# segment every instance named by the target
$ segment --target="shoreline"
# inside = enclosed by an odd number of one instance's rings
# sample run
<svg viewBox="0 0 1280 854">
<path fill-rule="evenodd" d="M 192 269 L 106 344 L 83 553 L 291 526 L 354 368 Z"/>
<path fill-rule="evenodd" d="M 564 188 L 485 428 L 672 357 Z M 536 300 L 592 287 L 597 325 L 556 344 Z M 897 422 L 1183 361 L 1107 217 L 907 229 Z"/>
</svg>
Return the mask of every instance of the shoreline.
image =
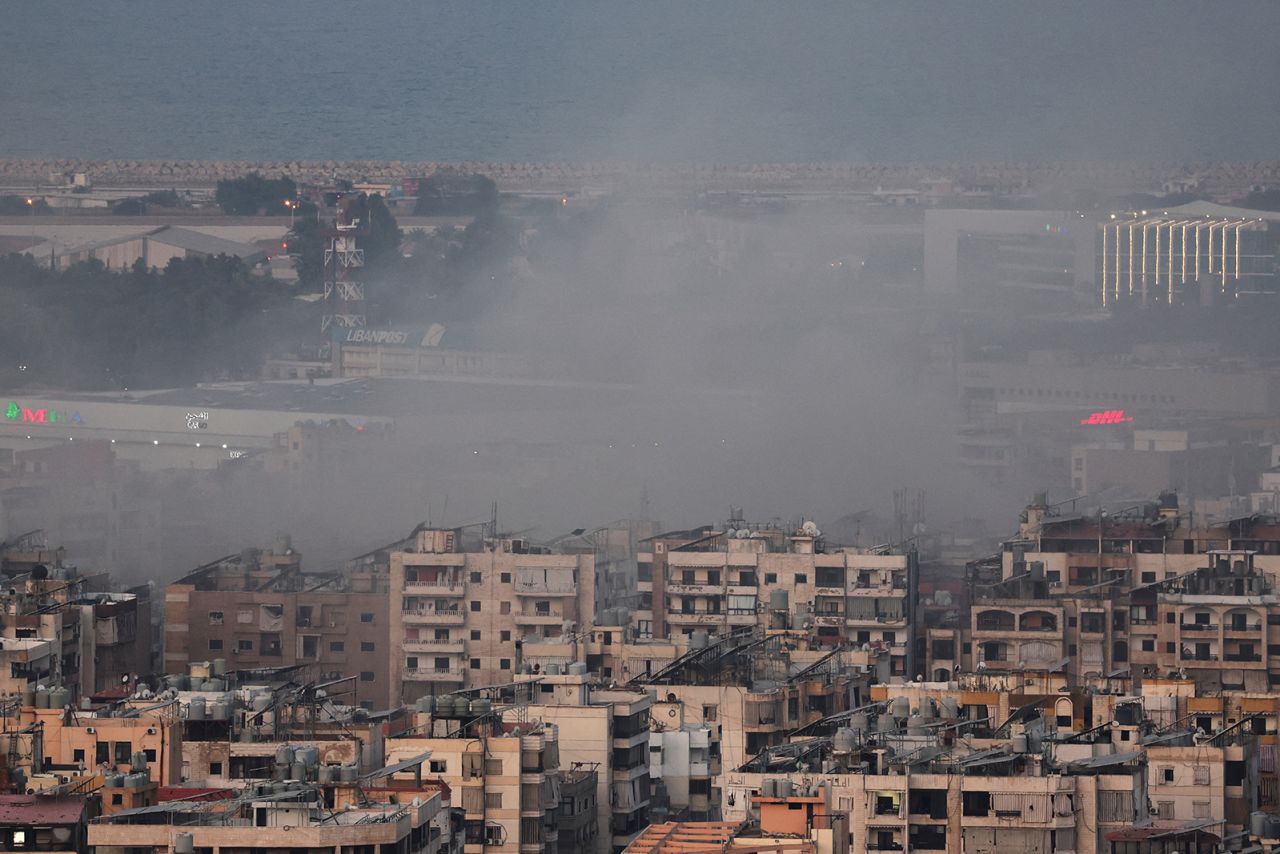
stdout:
<svg viewBox="0 0 1280 854">
<path fill-rule="evenodd" d="M 336 160 L 316 161 L 0 159 L 0 186 L 49 186 L 78 172 L 87 175 L 95 187 L 178 188 L 213 187 L 219 181 L 256 171 L 268 177 L 289 177 L 301 184 L 329 184 L 334 178 L 375 183 L 393 183 L 438 172 L 485 173 L 505 192 L 555 193 L 586 190 L 608 191 L 625 188 L 778 191 L 810 190 L 823 193 L 915 190 L 932 184 L 948 183 L 1006 194 L 1037 188 L 1117 188 L 1166 192 L 1193 183 L 1200 192 L 1246 192 L 1254 186 L 1280 186 L 1280 160 L 1259 161 L 1135 162 L 1061 161 L 974 161 L 878 163 L 843 162 L 730 164 L 646 163 L 611 161 L 571 163 Z"/>
</svg>

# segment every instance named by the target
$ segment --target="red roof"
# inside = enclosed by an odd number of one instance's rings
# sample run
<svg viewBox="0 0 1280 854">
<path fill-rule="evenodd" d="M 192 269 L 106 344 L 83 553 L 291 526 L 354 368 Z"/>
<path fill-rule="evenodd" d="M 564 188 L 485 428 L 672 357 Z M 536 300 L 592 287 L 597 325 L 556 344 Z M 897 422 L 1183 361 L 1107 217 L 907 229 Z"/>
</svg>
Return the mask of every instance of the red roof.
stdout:
<svg viewBox="0 0 1280 854">
<path fill-rule="evenodd" d="M 79 824 L 85 811 L 86 803 L 85 797 L 50 797 L 31 795 L 0 795 L 0 824 L 9 825 L 20 824 L 63 825 Z"/>
</svg>

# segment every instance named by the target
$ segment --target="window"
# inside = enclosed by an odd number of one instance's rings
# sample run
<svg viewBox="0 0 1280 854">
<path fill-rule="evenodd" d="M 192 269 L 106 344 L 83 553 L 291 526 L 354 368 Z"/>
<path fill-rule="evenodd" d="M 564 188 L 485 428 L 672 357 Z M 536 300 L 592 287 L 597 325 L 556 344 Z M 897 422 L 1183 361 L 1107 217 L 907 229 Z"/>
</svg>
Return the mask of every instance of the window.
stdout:
<svg viewBox="0 0 1280 854">
<path fill-rule="evenodd" d="M 224 621 L 224 613 L 221 611 L 210 611 L 208 614 L 210 625 L 222 625 Z"/>
<path fill-rule="evenodd" d="M 345 651 L 345 642 L 341 641 L 331 641 L 329 645 L 330 652 L 340 653 Z"/>
<path fill-rule="evenodd" d="M 500 633 L 500 642 L 509 642 L 511 639 L 511 632 L 508 630 L 502 630 Z"/>
<path fill-rule="evenodd" d="M 1173 783 L 1174 779 L 1174 769 L 1171 767 L 1164 767 L 1160 769 L 1161 779 L 1163 783 Z"/>
<path fill-rule="evenodd" d="M 501 776 L 503 772 L 503 760 L 500 758 L 486 758 L 485 763 L 485 774 L 489 776 Z"/>
<path fill-rule="evenodd" d="M 1171 624 L 1176 623 L 1176 614 L 1172 612 L 1168 612 L 1166 615 L 1166 623 Z"/>
<path fill-rule="evenodd" d="M 237 649 L 241 652 L 253 652 L 253 641 L 250 639 L 240 639 L 237 643 Z"/>
<path fill-rule="evenodd" d="M 511 574 L 508 572 L 501 572 L 500 575 L 500 583 L 507 584 L 511 583 Z"/>
<path fill-rule="evenodd" d="M 716 721 L 718 716 L 718 705 L 703 705 L 703 721 L 708 723 Z"/>
<path fill-rule="evenodd" d="M 84 749 L 75 749 L 73 752 L 73 763 L 82 763 L 85 758 L 85 753 Z"/>
<path fill-rule="evenodd" d="M 208 640 L 208 649 L 214 651 L 219 651 L 223 649 L 223 639 L 214 638 Z"/>
<path fill-rule="evenodd" d="M 477 612 L 477 613 L 481 611 L 481 603 L 478 601 L 472 601 L 469 603 L 470 611 L 473 612 Z"/>
<path fill-rule="evenodd" d="M 1174 803 L 1171 801 L 1160 801 L 1157 805 L 1157 817 L 1161 819 L 1170 820 L 1174 819 Z"/>
<path fill-rule="evenodd" d="M 447 774 L 447 760 L 443 759 L 429 759 L 429 772 L 435 774 Z"/>
<path fill-rule="evenodd" d="M 485 795 L 485 803 L 486 809 L 491 809 L 496 810 L 502 808 L 503 798 L 503 792 L 487 792 Z"/>
<path fill-rule="evenodd" d="M 370 612 L 362 612 L 360 615 L 360 623 L 370 623 L 374 622 L 374 614 Z"/>
<path fill-rule="evenodd" d="M 376 652 L 376 645 L 374 642 L 362 641 L 361 644 L 361 652 Z"/>
<path fill-rule="evenodd" d="M 1153 571 L 1145 571 L 1141 573 L 1141 582 L 1144 584 L 1149 584 L 1157 582 L 1156 573 Z"/>
<path fill-rule="evenodd" d="M 222 762 L 218 761 L 210 762 L 209 767 L 209 774 L 212 776 L 221 776 L 223 772 Z"/>
<path fill-rule="evenodd" d="M 1166 642 L 1166 654 L 1173 654 L 1177 652 L 1176 643 L 1174 642 Z"/>
<path fill-rule="evenodd" d="M 1206 786 L 1210 785 L 1210 770 L 1208 766 L 1193 766 L 1193 783 L 1197 786 Z"/>
<path fill-rule="evenodd" d="M 475 670 L 479 670 L 481 665 L 480 658 L 471 658 L 469 663 L 470 669 Z"/>
<path fill-rule="evenodd" d="M 500 604 L 500 615 L 509 615 L 511 608 L 511 603 L 508 601 L 502 601 Z"/>
<path fill-rule="evenodd" d="M 151 748 L 146 748 L 143 752 L 148 763 L 152 763 L 156 762 L 157 755 L 156 750 Z"/>
<path fill-rule="evenodd" d="M 777 577 L 776 573 L 765 573 L 765 584 L 777 584 Z"/>
<path fill-rule="evenodd" d="M 1195 801 L 1193 804 L 1193 818 L 1198 819 L 1207 819 L 1211 818 L 1211 806 L 1209 801 Z"/>
<path fill-rule="evenodd" d="M 95 746 L 95 763 L 100 765 L 105 764 L 110 762 L 110 746 L 108 742 L 98 741 Z"/>
<path fill-rule="evenodd" d="M 480 641 L 482 636 L 480 630 L 470 630 L 470 640 L 475 641 Z"/>
<path fill-rule="evenodd" d="M 1155 643 L 1154 639 L 1143 639 L 1141 642 L 1141 650 L 1144 652 L 1153 652 L 1155 647 Z"/>
<path fill-rule="evenodd" d="M 119 741 L 113 743 L 115 762 L 117 764 L 123 764 L 130 763 L 132 759 L 132 743 L 127 741 Z"/>
<path fill-rule="evenodd" d="M 482 573 L 474 571 L 470 573 L 470 582 L 474 584 L 478 584 L 482 582 Z"/>
<path fill-rule="evenodd" d="M 794 583 L 798 585 L 803 584 L 807 584 L 807 574 L 796 573 Z"/>
<path fill-rule="evenodd" d="M 375 673 L 372 671 L 362 671 L 360 674 L 360 681 L 365 682 L 371 682 L 375 680 Z"/>
</svg>

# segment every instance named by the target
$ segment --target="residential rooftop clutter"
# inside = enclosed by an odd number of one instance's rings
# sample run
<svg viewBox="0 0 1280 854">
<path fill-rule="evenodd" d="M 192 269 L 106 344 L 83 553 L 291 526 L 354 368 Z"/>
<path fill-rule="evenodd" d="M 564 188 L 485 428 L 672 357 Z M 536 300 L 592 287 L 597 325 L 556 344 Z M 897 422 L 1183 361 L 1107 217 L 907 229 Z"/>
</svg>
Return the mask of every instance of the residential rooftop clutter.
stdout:
<svg viewBox="0 0 1280 854">
<path fill-rule="evenodd" d="M 806 630 L 814 643 L 831 647 L 853 644 L 866 650 L 888 651 L 888 675 L 909 675 L 915 672 L 915 653 L 909 637 L 915 620 L 915 598 L 907 593 L 919 584 L 916 551 L 884 547 L 865 549 L 828 544 L 813 521 L 791 526 L 752 524 L 739 517 L 720 530 L 708 528 L 658 535 L 650 540 L 651 549 L 638 555 L 640 603 L 634 616 L 637 636 L 659 639 L 705 637 L 707 632 L 726 634 L 745 628 Z"/>
<path fill-rule="evenodd" d="M 201 566 L 166 586 L 165 672 L 182 675 L 191 662 L 208 659 L 229 663 L 232 670 L 304 665 L 320 680 L 338 680 L 350 675 L 358 678 L 352 686 L 357 703 L 369 708 L 387 708 L 394 693 L 387 660 L 390 649 L 387 567 L 375 553 L 353 561 L 338 572 L 307 572 L 288 537 L 282 537 L 268 550 L 248 549 Z"/>
<path fill-rule="evenodd" d="M 109 574 L 84 572 L 66 560 L 65 549 L 48 547 L 44 531 L 32 531 L 0 545 L 0 662 L 0 695 L 19 697 L 26 706 L 49 705 L 55 693 L 60 702 L 57 708 L 99 691 L 133 681 L 154 670 L 150 588 L 142 585 L 127 592 L 110 592 Z"/>
</svg>

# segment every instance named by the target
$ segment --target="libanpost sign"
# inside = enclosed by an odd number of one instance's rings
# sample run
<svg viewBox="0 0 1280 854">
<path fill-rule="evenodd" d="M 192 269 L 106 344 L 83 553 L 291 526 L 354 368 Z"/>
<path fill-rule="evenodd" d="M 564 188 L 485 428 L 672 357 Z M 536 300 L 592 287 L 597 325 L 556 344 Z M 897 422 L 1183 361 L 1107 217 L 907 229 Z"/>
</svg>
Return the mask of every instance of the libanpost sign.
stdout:
<svg viewBox="0 0 1280 854">
<path fill-rule="evenodd" d="M 407 330 L 334 327 L 334 340 L 340 344 L 375 346 L 395 346 L 433 348 L 439 346 L 446 328 L 440 324 L 433 324 L 426 330 Z"/>
</svg>

